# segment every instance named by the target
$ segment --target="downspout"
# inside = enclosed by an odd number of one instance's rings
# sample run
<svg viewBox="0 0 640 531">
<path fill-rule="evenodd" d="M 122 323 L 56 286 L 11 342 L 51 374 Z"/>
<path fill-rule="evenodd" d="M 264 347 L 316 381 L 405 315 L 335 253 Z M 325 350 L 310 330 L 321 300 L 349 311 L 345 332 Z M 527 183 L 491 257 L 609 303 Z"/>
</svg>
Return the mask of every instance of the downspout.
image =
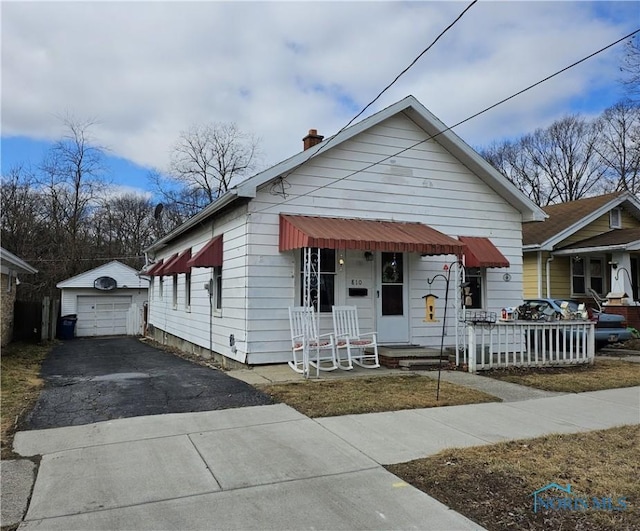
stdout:
<svg viewBox="0 0 640 531">
<path fill-rule="evenodd" d="M 546 296 L 547 298 L 551 298 L 551 291 L 550 270 L 550 265 L 551 263 L 554 259 L 554 255 L 551 254 L 547 260 L 546 261 Z"/>
<path fill-rule="evenodd" d="M 210 312 L 209 313 L 209 343 L 210 359 L 213 359 L 213 347 L 212 349 L 213 342 L 212 333 L 213 327 L 213 303 L 214 281 L 214 267 L 210 267 L 210 278 L 208 286 L 209 287 L 208 292 Z M 215 223 L 211 222 L 211 240 L 214 236 L 214 224 Z"/>
</svg>

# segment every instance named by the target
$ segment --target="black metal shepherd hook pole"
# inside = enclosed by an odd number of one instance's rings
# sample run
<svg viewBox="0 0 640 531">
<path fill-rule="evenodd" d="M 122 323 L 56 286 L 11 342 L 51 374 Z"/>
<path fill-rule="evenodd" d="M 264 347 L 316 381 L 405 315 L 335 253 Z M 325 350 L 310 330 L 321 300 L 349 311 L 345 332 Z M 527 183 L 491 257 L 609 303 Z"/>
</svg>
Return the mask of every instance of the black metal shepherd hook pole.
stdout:
<svg viewBox="0 0 640 531">
<path fill-rule="evenodd" d="M 430 286 L 439 276 L 445 280 L 445 289 L 444 310 L 439 358 L 438 363 L 438 372 L 436 396 L 436 401 L 439 401 L 439 395 L 441 379 L 442 359 L 444 352 L 444 338 L 446 330 L 446 322 L 448 303 L 449 288 L 451 271 L 452 266 L 460 261 L 456 261 L 448 266 L 446 277 L 443 273 L 438 273 L 430 279 L 427 279 L 427 282 Z"/>
</svg>

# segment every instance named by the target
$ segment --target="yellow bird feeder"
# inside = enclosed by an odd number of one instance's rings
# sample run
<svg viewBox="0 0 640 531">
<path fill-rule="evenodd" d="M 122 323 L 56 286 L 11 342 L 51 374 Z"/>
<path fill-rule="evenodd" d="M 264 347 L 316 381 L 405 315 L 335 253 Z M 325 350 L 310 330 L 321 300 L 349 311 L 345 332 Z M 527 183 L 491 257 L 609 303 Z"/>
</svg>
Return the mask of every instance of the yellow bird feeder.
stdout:
<svg viewBox="0 0 640 531">
<path fill-rule="evenodd" d="M 424 322 L 439 322 L 439 320 L 435 318 L 436 306 L 436 299 L 438 299 L 438 296 L 434 294 L 427 294 L 422 297 L 425 301 L 425 317 Z"/>
</svg>

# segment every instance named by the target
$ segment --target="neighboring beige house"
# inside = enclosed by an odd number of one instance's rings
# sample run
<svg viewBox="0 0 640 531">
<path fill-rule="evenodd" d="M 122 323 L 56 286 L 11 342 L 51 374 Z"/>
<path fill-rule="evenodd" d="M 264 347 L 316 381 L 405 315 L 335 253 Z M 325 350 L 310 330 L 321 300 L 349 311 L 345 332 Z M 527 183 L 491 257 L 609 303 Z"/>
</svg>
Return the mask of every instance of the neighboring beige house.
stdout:
<svg viewBox="0 0 640 531">
<path fill-rule="evenodd" d="M 291 337 L 288 308 L 311 298 L 319 301 L 321 334 L 332 330 L 331 305 L 356 305 L 362 332 L 376 330 L 379 344 L 440 346 L 443 329 L 442 316 L 447 268 L 459 255 L 465 260 L 469 307 L 496 312 L 522 301 L 522 222 L 543 219 L 544 213 L 411 95 L 326 140 L 313 129 L 303 139 L 304 151 L 234 186 L 209 206 L 145 250 L 150 261 L 144 272 L 151 277 L 149 300 L 149 334 L 159 341 L 205 355 L 222 355 L 224 360 L 251 365 L 288 362 L 291 358 Z M 436 319 L 425 320 L 425 295 L 438 296 Z M 447 319 L 447 345 L 456 342 L 455 319 Z M 458 301 L 459 286 L 454 282 L 449 292 L 451 306 Z"/>
<path fill-rule="evenodd" d="M 640 257 L 640 200 L 633 194 L 626 192 L 618 192 L 545 207 L 544 211 L 550 216 L 544 221 L 523 224 L 523 240 L 524 298 L 550 297 L 579 299 L 594 304 L 589 290 L 593 289 L 601 298 L 609 298 L 611 305 L 626 307 L 619 311 L 628 316 L 630 324 L 639 319 L 632 319 L 636 314 L 640 317 L 636 303 L 639 299 Z"/>
<path fill-rule="evenodd" d="M 14 314 L 14 305 L 16 298 L 16 287 L 19 282 L 18 277 L 19 274 L 34 274 L 38 272 L 35 268 L 5 249 L 0 246 L 0 302 L 1 336 L 0 345 L 4 346 L 11 341 L 13 332 Z"/>
</svg>

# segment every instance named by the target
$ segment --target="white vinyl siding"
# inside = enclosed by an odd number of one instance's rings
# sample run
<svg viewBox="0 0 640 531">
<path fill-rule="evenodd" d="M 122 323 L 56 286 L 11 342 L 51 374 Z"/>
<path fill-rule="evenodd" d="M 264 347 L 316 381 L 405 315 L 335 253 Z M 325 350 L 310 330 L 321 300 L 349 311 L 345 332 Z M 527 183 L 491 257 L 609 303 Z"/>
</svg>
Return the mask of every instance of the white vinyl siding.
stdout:
<svg viewBox="0 0 640 531">
<path fill-rule="evenodd" d="M 282 253 L 278 251 L 279 213 L 422 222 L 452 237 L 461 235 L 489 237 L 510 262 L 510 283 L 503 280 L 504 268 L 491 268 L 484 271 L 484 309 L 498 312 L 502 307 L 522 304 L 521 214 L 432 139 L 359 173 L 362 168 L 427 138 L 426 133 L 406 118 L 396 116 L 311 160 L 287 176 L 287 203 L 280 205 L 282 198 L 274 194 L 269 184 L 258 190 L 257 197 L 250 203 L 248 272 L 247 279 L 251 296 L 248 302 L 248 336 L 252 346 L 248 363 L 271 363 L 289 360 L 289 328 L 287 308 L 298 300 L 298 265 L 295 251 Z M 424 295 L 431 291 L 439 295 L 440 309 L 444 302 L 444 284 L 436 281 L 431 289 L 426 282 L 454 260 L 456 256 L 435 256 L 422 258 L 418 255 L 407 253 L 411 343 L 425 345 L 439 345 L 442 327 L 424 322 Z M 349 259 L 347 254 L 345 271 L 336 278 L 336 305 L 345 297 Z M 457 290 L 450 286 L 447 343 L 454 341 L 454 313 L 452 309 Z M 374 329 L 373 310 L 359 310 L 359 316 L 366 315 L 364 331 Z M 322 333 L 332 330 L 331 315 L 321 317 Z M 359 306 L 374 302 L 372 291 L 366 299 L 357 301 Z"/>
<path fill-rule="evenodd" d="M 247 290 L 245 279 L 246 269 L 245 242 L 246 243 L 245 206 L 215 220 L 215 230 L 212 234 L 211 224 L 201 226 L 159 253 L 155 259 L 166 258 L 191 247 L 193 256 L 215 236 L 223 235 L 223 257 L 222 278 L 219 284 L 222 288 L 221 298 L 222 309 L 214 308 L 211 315 L 209 292 L 204 288 L 214 281 L 213 299 L 210 301 L 215 305 L 218 298 L 215 292 L 214 268 L 191 268 L 191 297 L 190 312 L 181 305 L 174 312 L 171 297 L 153 297 L 149 310 L 149 323 L 159 329 L 203 348 L 212 350 L 239 361 L 245 361 L 245 326 Z M 185 274 L 178 274 L 177 293 L 178 300 L 185 300 Z M 229 344 L 229 337 L 234 334 L 236 351 L 232 351 Z M 172 277 L 166 276 L 164 290 L 172 289 L 169 285 L 172 281 Z"/>
<path fill-rule="evenodd" d="M 522 300 L 522 281 L 521 214 L 433 139 L 410 148 L 429 136 L 404 115 L 397 115 L 326 151 L 285 176 L 287 201 L 269 183 L 258 189 L 256 197 L 248 203 L 197 227 L 173 241 L 153 259 L 165 258 L 191 247 L 193 255 L 215 236 L 224 234 L 224 260 L 222 270 L 222 310 L 211 317 L 209 294 L 204 285 L 215 278 L 212 268 L 192 268 L 191 313 L 171 311 L 170 301 L 153 296 L 149 320 L 155 327 L 195 344 L 248 364 L 285 363 L 291 358 L 288 307 L 299 303 L 300 273 L 299 251 L 279 252 L 279 213 L 416 222 L 424 223 L 450 236 L 480 236 L 490 238 L 510 262 L 510 282 L 503 281 L 504 268 L 483 270 L 484 293 L 483 309 L 499 312 L 502 307 L 520 305 Z M 410 337 L 411 344 L 439 346 L 443 323 L 424 323 L 424 295 L 431 292 L 439 296 L 439 309 L 445 303 L 444 282 L 436 281 L 430 286 L 427 282 L 455 260 L 454 256 L 422 256 L 406 252 Z M 375 261 L 366 261 L 363 251 L 346 251 L 344 268 L 336 271 L 335 304 L 357 304 L 362 332 L 375 330 Z M 453 282 L 449 294 L 451 309 L 448 314 L 446 345 L 455 343 L 453 303 L 460 293 Z M 348 297 L 349 282 L 356 279 L 367 289 L 366 296 Z M 322 333 L 332 330 L 331 313 L 320 316 Z M 229 337 L 233 333 L 237 352 L 229 348 Z M 388 156 L 381 164 L 366 168 Z"/>
</svg>

